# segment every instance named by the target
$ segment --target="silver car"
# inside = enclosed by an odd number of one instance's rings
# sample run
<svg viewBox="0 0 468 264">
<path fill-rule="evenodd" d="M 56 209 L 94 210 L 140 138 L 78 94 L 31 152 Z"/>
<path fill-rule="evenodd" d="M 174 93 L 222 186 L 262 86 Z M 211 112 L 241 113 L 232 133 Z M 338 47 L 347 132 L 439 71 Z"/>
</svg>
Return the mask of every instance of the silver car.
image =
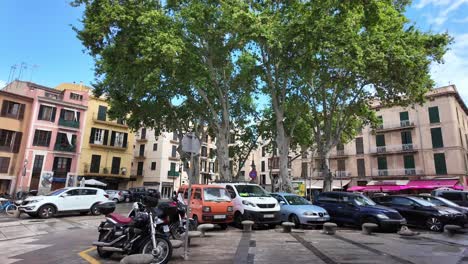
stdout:
<svg viewBox="0 0 468 264">
<path fill-rule="evenodd" d="M 106 192 L 109 196 L 109 199 L 116 202 L 116 203 L 123 202 L 125 199 L 124 195 L 121 191 L 115 190 L 106 190 Z"/>
<path fill-rule="evenodd" d="M 308 201 L 302 197 L 295 194 L 287 193 L 273 193 L 270 195 L 277 199 L 281 206 L 280 215 L 281 221 L 286 221 L 293 222 L 297 227 L 304 226 L 318 226 L 330 220 L 330 217 L 328 213 L 324 208 L 317 206 L 313 205 Z"/>
</svg>

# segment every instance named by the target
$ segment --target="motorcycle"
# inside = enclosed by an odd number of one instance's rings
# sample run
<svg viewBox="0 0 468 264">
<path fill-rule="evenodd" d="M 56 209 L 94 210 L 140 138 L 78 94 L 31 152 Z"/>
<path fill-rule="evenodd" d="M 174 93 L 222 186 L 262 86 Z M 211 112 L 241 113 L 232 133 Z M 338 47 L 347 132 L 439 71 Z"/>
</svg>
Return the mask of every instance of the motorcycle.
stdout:
<svg viewBox="0 0 468 264">
<path fill-rule="evenodd" d="M 159 200 L 151 197 L 146 197 L 142 203 L 134 203 L 132 217 L 127 217 L 114 213 L 115 207 L 115 203 L 103 203 L 98 206 L 101 213 L 106 215 L 106 219 L 98 226 L 99 236 L 98 241 L 92 243 L 97 247 L 97 251 L 100 257 L 104 258 L 108 258 L 115 252 L 119 252 L 123 254 L 149 254 L 153 255 L 153 263 L 164 264 L 168 262 L 172 255 L 172 245 L 167 236 L 158 232 L 161 225 L 164 225 L 164 221 L 159 217 L 161 213 L 155 209 Z"/>
<path fill-rule="evenodd" d="M 181 197 L 173 196 L 173 201 L 168 204 L 177 210 L 171 212 L 174 212 L 169 215 L 169 225 L 171 237 L 174 239 L 181 240 L 185 234 L 188 224 L 190 232 L 196 230 L 196 222 L 192 219 L 187 217 L 186 210 L 186 205 Z"/>
</svg>

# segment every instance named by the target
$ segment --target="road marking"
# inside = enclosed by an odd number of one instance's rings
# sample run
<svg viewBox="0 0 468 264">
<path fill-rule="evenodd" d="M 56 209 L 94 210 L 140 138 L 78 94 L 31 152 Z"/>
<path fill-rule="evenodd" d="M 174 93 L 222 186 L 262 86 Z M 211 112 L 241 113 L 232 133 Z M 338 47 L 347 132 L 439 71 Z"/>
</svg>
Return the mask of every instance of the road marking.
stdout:
<svg viewBox="0 0 468 264">
<path fill-rule="evenodd" d="M 78 253 L 79 256 L 90 263 L 91 264 L 100 264 L 100 262 L 96 259 L 87 254 L 87 253 L 92 251 L 96 249 L 96 247 L 92 247 L 90 248 L 85 250 Z"/>
</svg>

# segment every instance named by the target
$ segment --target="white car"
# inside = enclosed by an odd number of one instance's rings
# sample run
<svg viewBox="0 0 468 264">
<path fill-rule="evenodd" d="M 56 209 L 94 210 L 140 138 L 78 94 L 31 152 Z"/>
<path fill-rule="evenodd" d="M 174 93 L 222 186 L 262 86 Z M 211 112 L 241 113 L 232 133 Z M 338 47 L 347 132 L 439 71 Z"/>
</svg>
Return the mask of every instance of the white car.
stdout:
<svg viewBox="0 0 468 264">
<path fill-rule="evenodd" d="M 53 216 L 58 213 L 67 212 L 79 212 L 84 214 L 90 212 L 94 215 L 99 215 L 100 213 L 97 206 L 100 203 L 109 201 L 109 195 L 102 189 L 83 187 L 76 187 L 72 188 L 65 188 L 56 190 L 44 196 L 31 196 L 25 199 L 19 207 L 20 212 L 24 212 L 33 217 L 38 216 L 41 218 L 48 218 Z"/>
<path fill-rule="evenodd" d="M 236 183 L 228 182 L 230 183 L 221 183 L 215 182 L 212 184 L 225 187 L 230 193 L 234 207 L 234 221 L 237 226 L 241 226 L 241 221 L 246 220 L 252 220 L 258 225 L 267 225 L 272 228 L 281 222 L 280 215 L 280 206 L 277 200 L 265 191 L 262 187 L 257 184 L 245 183 L 240 182 Z"/>
<path fill-rule="evenodd" d="M 125 199 L 124 195 L 122 191 L 114 190 L 106 190 L 105 192 L 109 195 L 109 199 L 117 203 L 125 201 Z"/>
</svg>

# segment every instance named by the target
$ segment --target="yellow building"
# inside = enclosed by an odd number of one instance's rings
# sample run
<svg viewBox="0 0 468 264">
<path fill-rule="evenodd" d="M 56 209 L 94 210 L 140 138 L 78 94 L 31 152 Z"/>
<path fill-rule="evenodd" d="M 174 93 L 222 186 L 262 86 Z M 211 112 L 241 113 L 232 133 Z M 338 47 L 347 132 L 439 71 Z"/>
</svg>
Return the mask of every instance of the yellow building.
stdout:
<svg viewBox="0 0 468 264">
<path fill-rule="evenodd" d="M 88 105 L 88 109 L 85 116 L 85 123 L 82 134 L 82 147 L 80 151 L 80 155 L 78 171 L 78 176 L 83 176 L 87 179 L 95 179 L 107 184 L 106 189 L 126 189 L 133 186 L 133 182 L 136 178 L 131 177 L 131 171 L 133 155 L 133 149 L 134 135 L 129 129 L 124 120 L 110 120 L 107 114 L 109 107 L 105 99 L 94 97 L 90 88 L 81 84 L 63 83 L 55 88 L 59 90 L 74 90 L 81 91 L 86 90 L 90 95 Z"/>
</svg>

